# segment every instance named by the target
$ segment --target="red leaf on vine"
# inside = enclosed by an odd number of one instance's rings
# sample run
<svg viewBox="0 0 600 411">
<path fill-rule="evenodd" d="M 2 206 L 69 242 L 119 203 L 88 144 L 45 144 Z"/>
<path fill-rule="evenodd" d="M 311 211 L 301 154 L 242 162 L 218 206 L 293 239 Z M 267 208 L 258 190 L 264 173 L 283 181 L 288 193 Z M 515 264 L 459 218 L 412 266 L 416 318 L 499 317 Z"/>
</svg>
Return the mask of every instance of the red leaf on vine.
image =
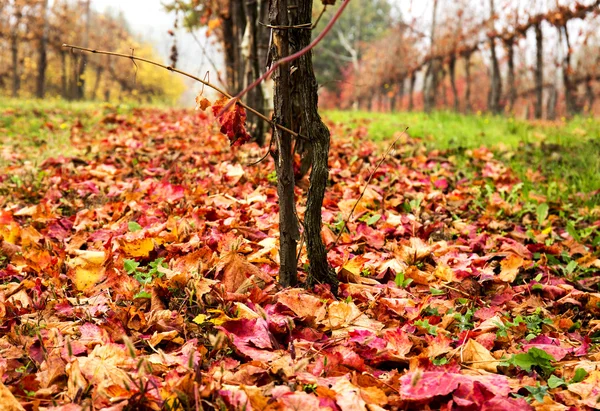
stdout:
<svg viewBox="0 0 600 411">
<path fill-rule="evenodd" d="M 224 97 L 214 103 L 212 107 L 213 113 L 221 126 L 220 132 L 229 138 L 231 146 L 239 146 L 249 141 L 251 137 L 246 130 L 246 113 L 244 108 L 238 103 L 232 104 L 227 110 L 223 110 L 229 101 L 226 97 Z"/>
</svg>

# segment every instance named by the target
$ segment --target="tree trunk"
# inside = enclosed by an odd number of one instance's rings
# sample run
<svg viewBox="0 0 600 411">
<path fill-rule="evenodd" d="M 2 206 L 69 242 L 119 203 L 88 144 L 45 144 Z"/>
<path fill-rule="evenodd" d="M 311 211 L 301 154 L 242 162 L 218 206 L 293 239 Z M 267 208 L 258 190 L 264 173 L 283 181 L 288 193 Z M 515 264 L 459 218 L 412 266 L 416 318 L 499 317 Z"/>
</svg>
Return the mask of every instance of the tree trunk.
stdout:
<svg viewBox="0 0 600 411">
<path fill-rule="evenodd" d="M 260 77 L 261 73 L 259 66 L 258 53 L 258 42 L 260 38 L 258 36 L 258 4 L 256 0 L 243 0 L 244 9 L 244 13 L 246 17 L 246 32 L 244 37 L 247 37 L 248 46 L 245 73 L 245 86 L 252 83 L 256 78 Z M 248 113 L 248 123 L 256 142 L 260 145 L 264 145 L 265 139 L 265 129 L 263 120 L 252 113 Z M 263 93 L 261 87 L 254 87 L 248 94 L 248 104 L 256 109 L 261 113 L 265 114 L 265 102 Z"/>
<path fill-rule="evenodd" d="M 92 100 L 95 100 L 96 98 L 100 83 L 103 72 L 103 66 L 99 63 L 96 68 L 96 77 L 94 87 L 92 93 Z"/>
<path fill-rule="evenodd" d="M 587 109 L 587 114 L 592 115 L 593 115 L 593 108 L 595 99 L 592 82 L 592 78 L 589 74 L 586 78 L 585 85 L 586 93 L 587 105 L 586 103 Z"/>
<path fill-rule="evenodd" d="M 550 92 L 549 97 L 547 103 L 547 119 L 552 120 L 556 119 L 556 115 L 557 93 L 558 95 L 557 87 L 553 86 L 552 86 L 549 91 Z"/>
<path fill-rule="evenodd" d="M 465 98 L 464 96 L 465 104 L 465 112 L 469 114 L 472 110 L 472 108 L 470 99 L 471 95 L 471 62 L 470 64 L 471 56 L 472 52 L 468 52 L 464 55 L 465 67 Z"/>
<path fill-rule="evenodd" d="M 514 40 L 515 39 L 511 38 L 506 40 L 504 44 L 507 52 L 508 66 L 508 77 L 509 93 L 508 97 L 509 103 L 509 112 L 513 112 L 516 101 L 517 95 L 516 85 L 515 80 L 514 52 Z"/>
<path fill-rule="evenodd" d="M 309 264 L 309 271 L 306 284 L 311 287 L 317 284 L 329 284 L 333 294 L 337 296 L 338 286 L 338 280 L 335 273 L 328 264 L 327 252 L 321 237 L 322 219 L 322 206 L 329 176 L 328 164 L 330 140 L 330 135 L 318 112 L 318 87 L 313 68 L 311 50 L 297 60 L 294 64 L 299 69 L 293 74 L 300 99 L 300 107 L 301 130 L 310 139 L 312 162 L 312 170 L 310 176 L 310 185 L 308 190 L 304 224 L 305 234 Z M 293 25 L 310 24 L 312 20 L 312 0 L 290 0 L 290 5 L 296 6 L 295 17 L 292 22 Z M 310 45 L 312 31 L 308 30 L 291 29 L 292 43 L 300 50 Z"/>
<path fill-rule="evenodd" d="M 414 88 L 416 80 L 416 73 L 413 71 L 410 76 L 409 85 L 409 94 L 408 111 L 412 111 L 414 108 Z"/>
<path fill-rule="evenodd" d="M 67 99 L 69 95 L 68 78 L 67 52 L 62 49 L 60 53 L 61 61 L 61 93 L 63 98 Z"/>
<path fill-rule="evenodd" d="M 495 114 L 499 114 L 501 111 L 500 101 L 502 90 L 502 86 L 498 61 L 495 44 L 495 38 L 491 35 L 489 39 L 491 54 L 491 83 L 489 105 L 488 109 Z M 491 28 L 494 29 L 495 9 L 494 0 L 490 0 L 491 16 L 490 15 Z"/>
<path fill-rule="evenodd" d="M 405 83 L 406 77 L 403 76 L 400 81 L 399 84 L 399 90 L 398 95 L 399 105 L 398 109 L 399 111 L 403 111 L 403 102 L 405 91 Z"/>
<path fill-rule="evenodd" d="M 453 96 L 453 103 L 454 111 L 457 112 L 459 111 L 459 101 L 457 88 L 456 84 L 455 73 L 456 61 L 456 57 L 454 54 L 450 57 L 449 66 L 449 75 Z"/>
<path fill-rule="evenodd" d="M 441 93 L 442 97 L 442 101 L 443 107 L 446 109 L 448 107 L 448 103 L 447 88 L 444 83 L 445 82 L 446 70 L 442 68 L 440 71 L 439 82 L 438 80 L 439 85 L 442 89 Z M 437 91 L 436 89 L 436 93 L 437 95 Z"/>
<path fill-rule="evenodd" d="M 431 31 L 430 38 L 431 38 L 430 53 L 430 59 L 427 68 L 424 81 L 424 108 L 425 112 L 429 113 L 435 108 L 436 102 L 437 80 L 437 58 L 434 57 L 435 45 L 435 35 L 438 0 L 434 0 L 433 5 L 433 11 Z"/>
<path fill-rule="evenodd" d="M 278 180 L 277 184 L 279 200 L 280 261 L 279 281 L 284 286 L 295 286 L 297 282 L 297 267 L 296 252 L 299 235 L 298 223 L 296 218 L 292 145 L 292 136 L 274 127 L 273 131 L 277 147 L 277 152 L 275 159 Z M 280 66 L 273 75 L 274 85 L 274 122 L 289 127 L 291 123 L 291 103 L 290 66 L 286 64 Z M 280 30 L 274 29 L 271 53 L 274 62 L 289 54 L 289 30 L 284 29 Z M 270 0 L 269 21 L 272 26 L 288 26 L 288 0 Z"/>
<path fill-rule="evenodd" d="M 543 37 L 540 22 L 534 25 L 536 41 L 536 56 L 535 79 L 535 91 L 536 99 L 534 115 L 536 119 L 541 119 L 543 111 Z"/>
<path fill-rule="evenodd" d="M 267 64 L 267 59 L 270 41 L 271 29 L 262 25 L 257 23 L 257 55 L 259 70 L 261 74 L 266 70 Z M 259 10 L 258 17 L 260 22 L 268 21 L 269 4 L 269 0 L 259 0 Z"/>
<path fill-rule="evenodd" d="M 74 84 L 74 99 L 80 100 L 84 99 L 85 93 L 85 83 L 86 79 L 84 74 L 86 69 L 88 60 L 87 53 L 80 53 L 79 58 L 79 63 Z M 91 0 L 86 0 L 85 5 L 85 12 L 86 24 L 84 32 L 83 43 L 84 47 L 89 47 L 89 36 L 91 23 L 90 6 Z"/>
<path fill-rule="evenodd" d="M 245 78 L 245 67 L 244 58 L 242 52 L 242 46 L 244 34 L 246 26 L 246 19 L 244 11 L 244 4 L 245 0 L 239 0 L 235 1 L 230 1 L 230 11 L 233 27 L 233 35 L 234 71 L 234 89 L 236 94 L 244 88 Z"/>
<path fill-rule="evenodd" d="M 42 32 L 40 37 L 38 50 L 39 54 L 37 82 L 36 87 L 36 96 L 39 98 L 44 98 L 45 92 L 45 77 L 47 66 L 47 54 L 48 32 L 49 28 L 48 19 L 48 0 L 43 0 L 42 5 L 41 12 Z"/>
<path fill-rule="evenodd" d="M 424 111 L 428 113 L 435 109 L 436 105 L 436 97 L 438 86 L 439 81 L 438 80 L 439 71 L 438 66 L 438 59 L 434 58 L 429 62 L 425 76 L 424 95 Z"/>
<path fill-rule="evenodd" d="M 572 54 L 568 30 L 566 24 L 559 28 L 559 34 L 561 29 L 564 35 L 567 49 L 563 61 L 562 68 L 562 72 L 567 112 L 570 116 L 577 114 L 579 111 L 576 101 L 576 88 L 572 81 L 571 76 L 572 69 L 571 66 L 571 56 Z"/>
<path fill-rule="evenodd" d="M 497 114 L 501 113 L 502 109 L 500 103 L 500 99 L 502 91 L 502 85 L 498 61 L 495 46 L 495 39 L 490 37 L 491 57 L 492 62 L 491 67 L 491 82 L 490 101 L 490 105 L 489 109 L 492 113 Z"/>
<path fill-rule="evenodd" d="M 225 64 L 227 87 L 231 93 L 236 94 L 240 91 L 236 88 L 235 65 L 235 57 L 234 42 L 235 40 L 231 15 L 226 18 L 222 17 L 223 38 L 223 42 L 222 44 L 225 57 Z"/>
<path fill-rule="evenodd" d="M 19 40 L 18 31 L 21 15 L 18 11 L 15 15 L 16 20 L 14 24 L 11 29 L 11 45 L 12 67 L 12 97 L 18 97 L 20 88 L 20 77 L 18 55 L 19 47 Z"/>
</svg>

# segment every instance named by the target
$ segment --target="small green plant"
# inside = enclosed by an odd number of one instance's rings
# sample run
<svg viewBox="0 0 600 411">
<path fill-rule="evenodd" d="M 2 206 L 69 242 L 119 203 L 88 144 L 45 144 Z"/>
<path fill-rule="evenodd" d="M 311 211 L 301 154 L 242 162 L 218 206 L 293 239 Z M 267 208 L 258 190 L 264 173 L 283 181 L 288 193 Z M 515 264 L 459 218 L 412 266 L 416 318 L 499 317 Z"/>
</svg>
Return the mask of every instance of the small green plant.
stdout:
<svg viewBox="0 0 600 411">
<path fill-rule="evenodd" d="M 413 280 L 409 278 L 405 278 L 405 276 L 404 272 L 399 272 L 396 276 L 394 280 L 396 285 L 400 288 L 405 288 L 409 286 L 413 281 Z"/>
<path fill-rule="evenodd" d="M 537 221 L 539 226 L 542 226 L 548 216 L 549 207 L 547 203 L 543 203 L 539 204 L 536 210 L 536 215 Z"/>
<path fill-rule="evenodd" d="M 303 387 L 303 391 L 307 393 L 311 393 L 315 392 L 317 388 L 317 384 L 315 383 L 311 383 L 313 384 L 305 384 Z"/>
<path fill-rule="evenodd" d="M 538 402 L 543 403 L 544 401 L 544 397 L 549 394 L 548 393 L 548 387 L 546 386 L 541 386 L 539 382 L 538 382 L 536 386 L 524 386 L 524 387 L 528 392 L 529 390 L 529 395 L 527 398 L 530 402 L 533 398 L 534 399 Z"/>
<path fill-rule="evenodd" d="M 457 326 L 460 331 L 462 331 L 469 330 L 474 328 L 473 319 L 473 317 L 474 313 L 472 309 L 467 309 L 466 313 L 464 314 L 456 313 L 454 314 L 454 318 L 457 322 Z"/>
<path fill-rule="evenodd" d="M 167 268 L 167 264 L 164 262 L 164 258 L 158 258 L 148 264 L 148 267 L 140 267 L 140 263 L 134 260 L 128 259 L 124 259 L 124 270 L 135 279 L 143 286 L 145 286 L 152 282 L 156 278 L 160 278 L 164 276 L 164 273 L 160 272 L 159 267 Z M 152 296 L 144 289 L 135 295 L 134 298 L 149 298 Z"/>
<path fill-rule="evenodd" d="M 128 229 L 130 232 L 134 232 L 142 230 L 142 229 L 141 225 L 134 221 L 130 221 L 128 224 Z"/>
<path fill-rule="evenodd" d="M 550 376 L 547 382 L 550 388 L 556 388 L 560 386 L 566 386 L 570 384 L 582 382 L 588 375 L 587 371 L 583 368 L 579 368 L 575 370 L 573 378 L 567 382 L 562 378 L 557 377 L 554 375 Z"/>
<path fill-rule="evenodd" d="M 418 320 L 413 323 L 415 326 L 423 328 L 427 333 L 433 336 L 437 336 L 438 332 L 438 328 L 437 327 L 430 324 L 428 319 L 424 319 L 426 320 Z"/>
<path fill-rule="evenodd" d="M 431 295 L 435 296 L 442 295 L 446 294 L 446 291 L 438 289 L 431 287 L 430 288 L 429 292 L 430 290 Z"/>
<path fill-rule="evenodd" d="M 498 337 L 507 337 L 507 329 L 510 327 L 517 327 L 521 324 L 525 324 L 529 333 L 525 337 L 528 341 L 539 335 L 542 331 L 542 327 L 544 324 L 548 325 L 552 325 L 552 320 L 547 317 L 546 319 L 539 306 L 531 315 L 525 316 L 518 315 L 512 322 L 508 321 L 503 324 L 497 324 L 499 328 L 496 333 Z"/>
<path fill-rule="evenodd" d="M 267 175 L 267 180 L 272 184 L 276 185 L 278 180 L 277 174 L 275 170 L 273 171 Z"/>
<path fill-rule="evenodd" d="M 365 214 L 358 219 L 359 221 L 364 222 L 369 226 L 371 226 L 375 224 L 381 219 L 381 215 L 379 214 L 372 214 L 374 215 Z"/>
<path fill-rule="evenodd" d="M 555 361 L 553 356 L 538 348 L 533 347 L 528 350 L 527 353 L 516 354 L 503 363 L 504 366 L 511 365 L 520 368 L 530 373 L 535 368 L 544 378 L 548 378 L 553 373 L 555 369 L 550 362 Z"/>
<path fill-rule="evenodd" d="M 345 221 L 343 215 L 340 213 L 338 213 L 333 223 L 329 225 L 329 226 L 334 233 L 339 234 L 344 227 L 345 225 Z M 345 230 L 348 230 L 346 226 Z"/>
</svg>

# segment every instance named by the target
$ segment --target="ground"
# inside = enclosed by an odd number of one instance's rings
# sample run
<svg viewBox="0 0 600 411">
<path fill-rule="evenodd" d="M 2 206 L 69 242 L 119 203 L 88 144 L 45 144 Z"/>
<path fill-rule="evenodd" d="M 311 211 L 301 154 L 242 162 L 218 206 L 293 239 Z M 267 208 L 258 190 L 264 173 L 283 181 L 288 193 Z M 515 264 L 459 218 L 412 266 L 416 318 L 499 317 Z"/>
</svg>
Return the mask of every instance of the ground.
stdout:
<svg viewBox="0 0 600 411">
<path fill-rule="evenodd" d="M 445 409 L 598 409 L 600 369 L 600 218 L 598 174 L 598 122 L 582 119 L 536 124 L 483 116 L 460 117 L 442 112 L 426 118 L 420 114 L 374 115 L 370 121 L 364 113 L 326 113 L 333 136 L 330 181 L 323 209 L 323 238 L 330 249 L 329 258 L 342 283 L 338 300 L 323 285 L 314 290 L 282 289 L 277 285 L 277 217 L 276 176 L 269 161 L 248 167 L 265 153 L 254 144 L 232 149 L 213 120 L 200 111 L 12 101 L 0 103 L 1 160 L 0 189 L 0 345 L 1 395 L 5 403 L 32 409 L 103 409 Z M 301 218 L 305 192 L 301 181 L 297 191 Z M 298 262 L 303 280 L 307 261 L 303 251 Z M 384 151 L 395 141 L 394 147 L 377 168 Z M 344 223 L 359 198 L 357 206 L 343 233 Z"/>
</svg>

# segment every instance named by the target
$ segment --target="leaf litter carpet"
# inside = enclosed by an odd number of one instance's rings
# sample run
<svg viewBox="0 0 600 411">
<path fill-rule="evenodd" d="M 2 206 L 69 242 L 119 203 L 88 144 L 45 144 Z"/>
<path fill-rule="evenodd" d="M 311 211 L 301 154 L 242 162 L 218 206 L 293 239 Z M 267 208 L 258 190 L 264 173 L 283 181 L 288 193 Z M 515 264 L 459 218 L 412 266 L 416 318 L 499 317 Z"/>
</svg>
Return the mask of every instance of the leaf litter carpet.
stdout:
<svg viewBox="0 0 600 411">
<path fill-rule="evenodd" d="M 462 164 L 455 152 L 426 151 L 420 140 L 403 136 L 375 174 L 337 244 L 332 245 L 382 153 L 360 126 L 354 130 L 333 124 L 330 181 L 323 209 L 323 238 L 331 249 L 328 256 L 341 282 L 339 299 L 333 298 L 327 287 L 283 289 L 278 285 L 278 228 L 276 180 L 270 160 L 248 167 L 265 152 L 254 144 L 232 149 L 207 115 L 198 112 L 143 109 L 126 116 L 109 113 L 88 132 L 73 119 L 71 142 L 88 153 L 83 158 L 48 158 L 37 171 L 30 164 L 9 166 L 0 179 L 0 319 L 0 409 L 57 410 L 157 410 L 161 409 L 328 410 L 433 409 L 456 410 L 599 409 L 600 387 L 600 295 L 598 291 L 598 210 L 550 202 L 538 194 L 523 200 L 518 179 L 486 148 L 461 152 Z M 297 189 L 299 217 L 303 216 L 306 181 L 300 181 Z M 301 251 L 298 263 L 301 281 L 305 278 L 306 255 Z"/>
</svg>

